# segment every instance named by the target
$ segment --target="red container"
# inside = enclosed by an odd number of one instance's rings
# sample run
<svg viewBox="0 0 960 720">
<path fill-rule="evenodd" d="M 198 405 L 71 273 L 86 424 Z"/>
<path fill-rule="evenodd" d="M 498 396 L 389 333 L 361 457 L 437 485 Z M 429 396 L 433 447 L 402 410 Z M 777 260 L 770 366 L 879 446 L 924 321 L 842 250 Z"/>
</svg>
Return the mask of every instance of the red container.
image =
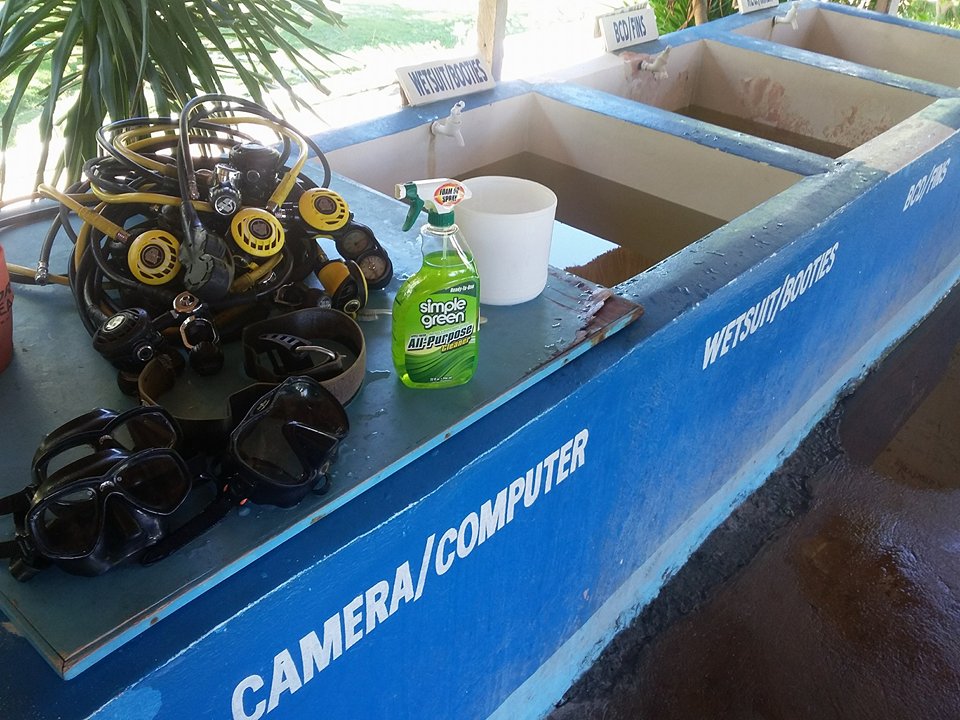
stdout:
<svg viewBox="0 0 960 720">
<path fill-rule="evenodd" d="M 13 347 L 12 343 L 13 321 L 12 309 L 13 305 L 13 288 L 10 282 L 2 246 L 0 246 L 0 373 L 8 366 L 12 357 Z"/>
</svg>

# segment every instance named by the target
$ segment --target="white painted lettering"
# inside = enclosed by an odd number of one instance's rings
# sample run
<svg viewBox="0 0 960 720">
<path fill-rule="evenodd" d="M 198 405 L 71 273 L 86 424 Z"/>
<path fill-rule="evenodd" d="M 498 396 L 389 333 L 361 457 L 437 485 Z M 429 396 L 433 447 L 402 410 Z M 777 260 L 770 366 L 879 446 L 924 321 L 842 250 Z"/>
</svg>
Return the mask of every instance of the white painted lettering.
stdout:
<svg viewBox="0 0 960 720">
<path fill-rule="evenodd" d="M 412 576 L 409 562 L 405 562 L 397 568 L 391 597 L 390 612 L 391 616 L 398 610 L 401 601 L 408 602 L 414 598 L 414 590 Z"/>
<path fill-rule="evenodd" d="M 795 299 L 794 291 L 795 283 L 795 278 L 789 274 L 785 278 L 782 288 L 780 310 L 782 310 Z"/>
<path fill-rule="evenodd" d="M 231 704 L 232 716 L 233 720 L 260 720 L 266 712 L 266 700 L 261 699 L 255 705 L 252 714 L 247 714 L 245 707 L 244 696 L 248 690 L 255 693 L 263 688 L 264 684 L 263 679 L 258 675 L 250 675 L 242 680 L 235 688 L 232 697 Z"/>
<path fill-rule="evenodd" d="M 285 692 L 292 694 L 296 692 L 301 688 L 302 684 L 298 671 L 289 651 L 285 649 L 275 656 L 273 674 L 267 711 L 268 715 L 278 706 L 281 694 Z"/>
<path fill-rule="evenodd" d="M 437 575 L 441 576 L 447 572 L 453 564 L 454 558 L 454 548 L 451 548 L 449 552 L 446 556 L 446 560 L 444 560 L 444 546 L 455 543 L 457 539 L 457 532 L 452 527 L 443 533 L 437 546 L 435 566 Z"/>
<path fill-rule="evenodd" d="M 508 488 L 507 523 L 513 521 L 515 505 L 519 502 L 523 495 L 525 486 L 525 477 L 520 477 L 513 481 Z"/>
<path fill-rule="evenodd" d="M 422 557 L 421 566 L 414 598 L 414 602 L 422 596 L 425 586 L 426 577 L 429 571 L 430 559 L 433 549 L 433 545 L 436 536 L 435 533 L 429 536 L 426 541 Z"/>
<path fill-rule="evenodd" d="M 496 496 L 483 502 L 478 510 L 468 511 L 459 522 L 445 531 L 435 544 L 436 534 L 427 536 L 416 592 L 414 586 L 410 561 L 397 565 L 392 586 L 388 580 L 380 580 L 349 600 L 341 609 L 324 622 L 321 635 L 313 629 L 299 639 L 300 665 L 296 664 L 290 649 L 284 649 L 273 657 L 273 673 L 268 697 L 257 696 L 265 687 L 264 676 L 252 673 L 237 684 L 231 695 L 232 720 L 259 720 L 279 707 L 286 695 L 293 695 L 352 647 L 399 610 L 401 606 L 419 598 L 431 567 L 439 577 L 448 572 L 457 558 L 464 561 L 485 542 L 511 522 L 518 511 L 533 507 L 541 496 L 540 487 L 544 484 L 544 496 L 552 485 L 555 476 L 557 486 L 586 464 L 586 450 L 590 431 L 584 427 L 570 439 L 497 492 Z"/>
<path fill-rule="evenodd" d="M 723 356 L 730 350 L 730 343 L 732 336 L 732 331 L 733 321 L 732 321 L 724 328 L 720 355 Z"/>
<path fill-rule="evenodd" d="M 315 667 L 317 674 L 325 669 L 331 661 L 341 656 L 343 651 L 343 641 L 339 612 L 326 620 L 323 626 L 323 642 L 321 642 L 316 632 L 312 631 L 300 639 L 299 643 L 303 673 L 303 682 L 307 683 L 314 677 Z"/>
<path fill-rule="evenodd" d="M 571 458 L 571 452 L 573 444 L 573 440 L 570 440 L 561 447 L 557 473 L 557 482 L 558 484 L 564 480 L 569 474 L 569 465 Z"/>
<path fill-rule="evenodd" d="M 576 469 L 585 464 L 585 450 L 589 435 L 589 431 L 585 428 L 575 436 L 573 444 L 571 466 L 570 473 L 574 472 Z"/>
<path fill-rule="evenodd" d="M 723 329 L 716 332 L 713 336 L 706 339 L 706 345 L 704 353 L 703 368 L 704 370 L 717 359 L 723 333 Z"/>
<path fill-rule="evenodd" d="M 556 450 L 547 456 L 542 463 L 543 467 L 546 471 L 546 476 L 544 482 L 544 494 L 550 492 L 553 481 L 553 466 L 559 456 L 559 450 Z"/>
<path fill-rule="evenodd" d="M 733 326 L 733 335 L 732 348 L 736 347 L 739 341 L 740 330 L 745 318 L 747 313 L 745 312 L 734 321 Z"/>
<path fill-rule="evenodd" d="M 766 325 L 773 323 L 779 312 L 784 310 L 830 272 L 833 267 L 840 242 L 835 242 L 832 246 L 808 263 L 795 275 L 787 272 L 781 285 L 776 288 L 724 326 L 705 338 L 702 362 L 702 370 L 706 369 Z"/>
<path fill-rule="evenodd" d="M 381 580 L 367 590 L 365 594 L 366 606 L 365 611 L 366 623 L 365 630 L 367 634 L 373 631 L 377 624 L 381 623 L 387 619 L 388 615 L 388 610 L 386 604 L 386 599 L 389 594 L 390 586 L 386 581 Z"/>
<path fill-rule="evenodd" d="M 360 609 L 363 605 L 363 596 L 359 595 L 349 602 L 343 610 L 345 650 L 349 648 L 362 638 L 363 634 L 362 630 L 358 630 L 363 618 Z"/>
<path fill-rule="evenodd" d="M 539 495 L 541 482 L 542 468 L 542 463 L 538 463 L 536 467 L 527 470 L 525 478 L 525 489 L 523 502 L 525 507 L 530 507 L 536 500 Z"/>
<path fill-rule="evenodd" d="M 778 287 L 770 294 L 770 305 L 768 311 L 768 318 L 767 322 L 772 322 L 775 318 L 777 311 L 779 298 L 782 291 L 782 287 Z"/>
<path fill-rule="evenodd" d="M 927 174 L 911 185 L 904 202 L 902 210 L 904 212 L 921 201 L 944 180 L 950 162 L 950 158 L 948 158 L 937 165 Z"/>
<path fill-rule="evenodd" d="M 477 543 L 479 532 L 479 519 L 476 512 L 471 512 L 461 522 L 457 538 L 457 556 L 464 560 L 473 550 Z"/>
<path fill-rule="evenodd" d="M 478 545 L 484 542 L 496 532 L 504 527 L 506 520 L 507 488 L 505 488 L 498 493 L 493 504 L 488 500 L 482 504 L 480 512 L 480 524 L 478 534 Z"/>
</svg>

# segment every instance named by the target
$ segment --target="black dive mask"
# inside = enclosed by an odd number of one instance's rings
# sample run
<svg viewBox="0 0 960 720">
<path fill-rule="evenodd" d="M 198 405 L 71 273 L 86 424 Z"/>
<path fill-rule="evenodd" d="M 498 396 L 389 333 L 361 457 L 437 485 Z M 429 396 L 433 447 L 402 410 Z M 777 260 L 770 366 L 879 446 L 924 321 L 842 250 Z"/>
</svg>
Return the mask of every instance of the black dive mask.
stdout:
<svg viewBox="0 0 960 720">
<path fill-rule="evenodd" d="M 338 445 L 348 432 L 349 424 L 345 410 L 335 396 L 318 382 L 308 377 L 300 376 L 286 379 L 259 399 L 231 433 L 225 465 L 225 474 L 234 494 L 259 504 L 289 507 L 298 504 L 310 490 L 326 485 L 326 474 L 336 455 Z"/>
<path fill-rule="evenodd" d="M 50 471 L 54 471 L 92 451 L 115 449 L 130 452 L 151 448 L 174 448 L 181 437 L 175 420 L 164 409 L 154 406 L 142 406 L 120 413 L 104 409 L 95 409 L 69 421 L 46 435 L 34 455 L 32 467 L 34 484 Z"/>
<path fill-rule="evenodd" d="M 33 463 L 33 481 L 25 490 L 0 500 L 0 513 L 13 515 L 17 535 L 15 540 L 0 544 L 0 555 L 11 557 L 10 570 L 18 580 L 27 580 L 46 565 L 55 564 L 71 574 L 97 575 L 136 557 L 166 535 L 168 518 L 184 501 L 191 489 L 191 475 L 181 456 L 171 449 L 178 441 L 177 425 L 165 410 L 155 408 L 137 408 L 122 414 L 97 409 L 71 421 L 44 437 Z"/>
<path fill-rule="evenodd" d="M 170 518 L 190 494 L 194 475 L 175 448 L 182 444 L 178 422 L 160 406 L 143 406 L 120 414 L 98 409 L 74 419 L 47 435 L 35 454 L 31 484 L 20 492 L 0 500 L 0 514 L 13 514 L 17 539 L 0 544 L 0 557 L 9 557 L 12 575 L 23 581 L 51 563 L 75 575 L 98 575 L 122 563 L 135 560 L 147 565 L 169 555 L 222 519 L 231 508 L 247 501 L 286 508 L 296 505 L 312 490 L 326 490 L 327 472 L 349 427 L 346 412 L 336 397 L 315 379 L 299 375 L 263 392 L 264 385 L 252 386 L 231 397 L 231 417 L 244 416 L 232 427 L 225 452 L 214 436 L 209 438 L 216 454 L 197 458 L 219 467 L 219 496 L 201 512 L 172 530 Z"/>
<path fill-rule="evenodd" d="M 235 507 L 249 501 L 256 504 L 288 508 L 298 504 L 311 492 L 324 492 L 328 484 L 327 472 L 336 457 L 339 444 L 348 432 L 349 424 L 345 410 L 338 399 L 317 380 L 304 376 L 289 377 L 273 388 L 263 384 L 253 385 L 231 396 L 229 423 L 232 427 L 219 470 L 219 496 L 201 512 L 143 554 L 141 562 L 150 564 L 160 560 L 187 544 L 219 522 Z M 231 419 L 242 414 L 243 418 L 237 423 Z"/>
</svg>

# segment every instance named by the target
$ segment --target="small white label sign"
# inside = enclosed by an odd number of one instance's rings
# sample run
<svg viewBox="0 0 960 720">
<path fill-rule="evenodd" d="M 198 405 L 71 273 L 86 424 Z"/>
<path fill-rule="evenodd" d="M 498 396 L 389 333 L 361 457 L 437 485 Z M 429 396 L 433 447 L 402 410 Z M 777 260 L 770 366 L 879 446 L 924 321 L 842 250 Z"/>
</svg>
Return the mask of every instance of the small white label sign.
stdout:
<svg viewBox="0 0 960 720">
<path fill-rule="evenodd" d="M 397 68 L 396 72 L 405 100 L 411 105 L 418 105 L 456 97 L 493 88 L 495 84 L 491 72 L 482 58 L 478 55 L 450 60 L 438 60 L 412 66 Z"/>
<path fill-rule="evenodd" d="M 653 8 L 635 6 L 627 9 L 597 17 L 597 21 L 606 51 L 611 52 L 619 49 L 658 39 L 659 33 Z"/>
<path fill-rule="evenodd" d="M 739 8 L 739 13 L 744 14 L 772 7 L 775 7 L 779 4 L 779 0 L 738 0 Z"/>
</svg>

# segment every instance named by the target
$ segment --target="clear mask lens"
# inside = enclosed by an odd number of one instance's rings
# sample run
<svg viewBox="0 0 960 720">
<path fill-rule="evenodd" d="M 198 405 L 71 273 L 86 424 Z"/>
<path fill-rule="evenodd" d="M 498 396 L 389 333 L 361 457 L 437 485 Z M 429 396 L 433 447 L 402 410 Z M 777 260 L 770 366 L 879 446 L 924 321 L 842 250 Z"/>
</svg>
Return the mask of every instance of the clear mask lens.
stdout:
<svg viewBox="0 0 960 720">
<path fill-rule="evenodd" d="M 177 433 L 168 417 L 159 413 L 151 413 L 132 416 L 111 430 L 110 434 L 111 440 L 130 452 L 148 448 L 173 448 L 177 441 Z"/>
</svg>

